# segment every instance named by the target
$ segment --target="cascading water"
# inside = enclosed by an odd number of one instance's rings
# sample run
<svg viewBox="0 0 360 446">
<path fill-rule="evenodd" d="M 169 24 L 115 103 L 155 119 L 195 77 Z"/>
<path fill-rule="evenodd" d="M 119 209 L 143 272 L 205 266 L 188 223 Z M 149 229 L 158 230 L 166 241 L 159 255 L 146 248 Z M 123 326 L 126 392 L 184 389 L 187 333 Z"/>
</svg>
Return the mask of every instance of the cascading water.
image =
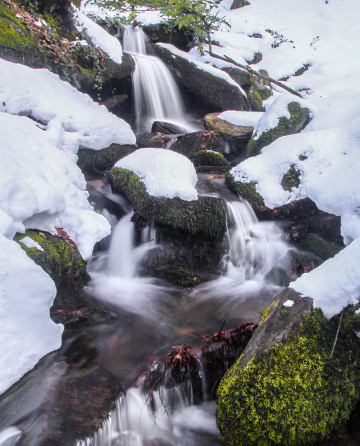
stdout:
<svg viewBox="0 0 360 446">
<path fill-rule="evenodd" d="M 129 52 L 135 61 L 135 70 L 133 76 L 133 91 L 135 114 L 135 131 L 139 133 L 150 132 L 152 123 L 156 120 L 170 122 L 185 128 L 191 128 L 185 117 L 183 102 L 177 86 L 170 72 L 164 63 L 157 57 L 147 54 L 146 49 L 146 34 L 137 26 L 128 25 L 124 27 L 123 38 L 123 47 L 124 51 Z"/>
</svg>

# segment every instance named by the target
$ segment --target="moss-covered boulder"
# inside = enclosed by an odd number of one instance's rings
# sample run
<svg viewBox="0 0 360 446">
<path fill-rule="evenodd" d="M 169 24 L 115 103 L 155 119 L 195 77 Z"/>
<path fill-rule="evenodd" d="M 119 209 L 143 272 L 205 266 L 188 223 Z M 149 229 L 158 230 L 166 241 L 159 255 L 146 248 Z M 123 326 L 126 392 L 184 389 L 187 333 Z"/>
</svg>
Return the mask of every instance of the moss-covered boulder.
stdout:
<svg viewBox="0 0 360 446">
<path fill-rule="evenodd" d="M 18 242 L 30 258 L 34 260 L 51 277 L 55 284 L 57 289 L 57 294 L 53 304 L 52 310 L 59 309 L 76 309 L 84 306 L 84 302 L 81 298 L 81 291 L 90 278 L 86 271 L 86 265 L 78 250 L 64 238 L 53 236 L 48 233 L 31 230 L 27 230 L 25 234 L 16 234 L 14 240 Z M 39 245 L 37 247 L 28 247 L 20 241 L 28 237 Z"/>
<path fill-rule="evenodd" d="M 169 226 L 175 229 L 180 229 L 194 235 L 200 234 L 213 239 L 223 235 L 226 228 L 226 206 L 223 200 L 213 197 L 200 197 L 194 201 L 184 201 L 177 197 L 171 199 L 162 197 L 157 197 L 149 195 L 144 184 L 136 174 L 126 169 L 114 167 L 110 172 L 110 181 L 115 192 L 123 193 L 133 205 L 138 214 L 145 218 L 152 219 L 161 224 Z"/>
<path fill-rule="evenodd" d="M 223 139 L 228 143 L 230 147 L 230 151 L 237 154 L 241 154 L 244 150 L 254 131 L 254 127 L 250 126 L 240 126 L 232 124 L 227 121 L 223 120 L 219 118 L 220 113 L 212 113 L 205 115 L 204 120 L 205 126 L 208 130 L 212 130 L 220 134 Z"/>
<path fill-rule="evenodd" d="M 85 175 L 91 175 L 108 170 L 113 167 L 116 162 L 122 158 L 128 155 L 137 149 L 137 147 L 133 145 L 127 145 L 111 144 L 109 147 L 101 150 L 83 149 L 78 149 L 78 159 L 77 164 Z"/>
<path fill-rule="evenodd" d="M 195 156 L 200 152 L 206 150 L 210 150 L 216 152 L 222 152 L 225 148 L 225 144 L 220 135 L 220 134 L 212 130 L 208 131 L 202 131 L 184 134 L 177 137 L 174 141 L 171 146 L 171 150 L 181 154 L 191 159 Z"/>
<path fill-rule="evenodd" d="M 308 233 L 305 238 L 298 246 L 303 250 L 314 253 L 315 255 L 319 257 L 324 261 L 335 256 L 339 252 L 343 249 L 343 246 L 334 243 L 325 239 L 318 235 L 314 233 Z"/>
<path fill-rule="evenodd" d="M 245 91 L 252 111 L 264 111 L 265 109 L 262 104 L 263 101 L 269 98 L 273 94 L 270 86 L 270 82 L 265 80 L 246 71 L 239 68 L 231 67 L 225 67 L 221 69 L 228 73 L 232 79 L 240 85 Z M 258 56 L 255 56 L 253 61 L 249 61 L 253 64 L 259 61 Z M 268 73 L 264 70 L 260 70 L 259 73 L 268 76 Z M 262 53 L 256 53 L 258 55 Z"/>
<path fill-rule="evenodd" d="M 255 134 L 250 140 L 247 145 L 246 152 L 247 157 L 259 154 L 262 148 L 270 144 L 277 139 L 282 136 L 293 134 L 301 131 L 309 121 L 309 109 L 303 107 L 297 102 L 292 102 L 288 104 L 288 110 L 290 114 L 290 118 L 280 117 L 279 121 L 277 126 L 269 130 L 262 133 L 258 136 Z"/>
<path fill-rule="evenodd" d="M 209 150 L 204 150 L 196 154 L 193 158 L 193 163 L 195 167 L 210 166 L 228 166 L 228 162 L 225 157 L 221 153 Z"/>
<path fill-rule="evenodd" d="M 199 105 L 210 112 L 230 110 L 249 110 L 250 107 L 247 99 L 240 90 L 240 89 L 225 80 L 199 68 L 195 64 L 159 45 L 153 45 L 153 50 L 154 54 L 162 59 L 172 71 L 175 78 L 191 96 L 192 100 L 196 101 Z"/>
<path fill-rule="evenodd" d="M 218 391 L 217 423 L 223 438 L 233 446 L 293 446 L 309 444 L 328 437 L 332 431 L 343 425 L 348 419 L 358 400 L 360 385 L 359 344 L 353 331 L 342 324 L 337 338 L 336 337 L 339 321 L 338 316 L 328 321 L 319 309 L 313 309 L 310 299 L 300 297 L 293 289 L 286 289 L 278 297 L 265 316 L 247 347 L 239 359 L 221 381 Z"/>
</svg>

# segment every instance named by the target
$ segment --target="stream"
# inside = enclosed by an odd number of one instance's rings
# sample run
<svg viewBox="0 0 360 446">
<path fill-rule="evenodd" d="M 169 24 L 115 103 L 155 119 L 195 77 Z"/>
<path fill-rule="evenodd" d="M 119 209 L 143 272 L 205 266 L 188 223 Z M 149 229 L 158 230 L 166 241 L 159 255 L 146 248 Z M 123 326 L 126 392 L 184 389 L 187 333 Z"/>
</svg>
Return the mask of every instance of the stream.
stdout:
<svg viewBox="0 0 360 446">
<path fill-rule="evenodd" d="M 190 289 L 181 288 L 155 278 L 142 277 L 139 265 L 148 251 L 161 246 L 156 229 L 151 222 L 142 231 L 140 243 L 135 246 L 134 238 L 133 209 L 122 197 L 114 195 L 107 187 L 100 191 L 120 207 L 123 217 L 118 220 L 108 212 L 103 211 L 112 226 L 111 240 L 87 262 L 91 281 L 84 291 L 88 306 L 68 324 L 61 349 L 48 355 L 0 398 L 0 446 L 203 446 L 222 445 L 216 425 L 214 392 L 209 392 L 206 385 L 207 373 L 205 365 L 197 357 L 203 388 L 201 400 L 195 400 L 191 382 L 185 380 L 179 387 L 162 385 L 153 391 L 151 397 L 143 391 L 144 383 L 139 377 L 145 369 L 150 357 L 161 358 L 175 345 L 191 344 L 203 336 L 236 327 L 245 322 L 258 322 L 262 313 L 281 290 L 279 271 L 287 271 L 288 246 L 283 239 L 282 233 L 274 223 L 259 222 L 249 204 L 235 197 L 227 198 L 228 227 L 223 246 L 223 256 L 214 279 Z M 180 94 L 165 65 L 155 57 L 146 54 L 145 37 L 139 28 L 125 27 L 124 49 L 132 54 L 136 63 L 134 79 L 135 131 L 149 132 L 153 120 L 169 121 L 190 129 L 191 125 L 186 121 Z M 97 432 L 94 427 L 105 419 Z"/>
</svg>

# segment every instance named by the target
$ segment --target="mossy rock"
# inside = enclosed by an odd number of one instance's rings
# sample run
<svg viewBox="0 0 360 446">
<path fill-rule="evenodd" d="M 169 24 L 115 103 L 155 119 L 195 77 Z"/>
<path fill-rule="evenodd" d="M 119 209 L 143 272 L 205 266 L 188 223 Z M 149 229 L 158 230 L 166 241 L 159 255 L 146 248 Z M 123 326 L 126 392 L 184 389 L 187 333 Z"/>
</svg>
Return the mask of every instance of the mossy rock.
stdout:
<svg viewBox="0 0 360 446">
<path fill-rule="evenodd" d="M 195 101 L 202 107 L 210 112 L 230 110 L 249 110 L 250 108 L 248 100 L 238 88 L 225 80 L 199 68 L 193 63 L 189 61 L 184 57 L 181 57 L 164 48 L 159 45 L 152 45 L 154 54 L 164 61 L 171 70 L 175 78 L 178 82 L 191 95 L 191 99 Z"/>
<path fill-rule="evenodd" d="M 5 59 L 16 62 L 21 60 L 25 53 L 31 55 L 31 59 L 41 55 L 34 39 L 30 32 L 25 26 L 17 17 L 14 10 L 2 0 L 0 3 L 0 56 Z"/>
<path fill-rule="evenodd" d="M 290 118 L 280 117 L 278 125 L 274 128 L 262 133 L 257 139 L 256 134 L 251 138 L 247 145 L 246 152 L 247 157 L 259 154 L 263 147 L 267 146 L 280 137 L 300 132 L 309 121 L 309 109 L 301 107 L 299 103 L 295 102 L 288 103 L 288 109 L 290 114 Z"/>
<path fill-rule="evenodd" d="M 31 259 L 40 266 L 49 275 L 56 285 L 57 292 L 52 309 L 77 309 L 84 306 L 84 302 L 81 298 L 81 291 L 90 278 L 86 271 L 86 264 L 82 258 L 78 250 L 61 238 L 52 236 L 51 234 L 28 229 L 25 234 L 16 234 L 14 238 Z M 30 238 L 41 246 L 43 251 L 25 246 L 21 241 L 26 236 Z"/>
<path fill-rule="evenodd" d="M 221 153 L 208 150 L 205 150 L 200 152 L 193 157 L 193 162 L 195 167 L 206 166 L 227 166 L 228 164 L 227 160 L 225 158 Z"/>
<path fill-rule="evenodd" d="M 265 205 L 263 199 L 256 189 L 256 182 L 252 181 L 248 183 L 239 181 L 236 181 L 229 171 L 228 173 L 225 174 L 225 179 L 226 183 L 230 190 L 242 198 L 245 198 L 250 204 L 258 216 L 260 213 L 260 207 Z"/>
<path fill-rule="evenodd" d="M 182 267 L 178 267 L 180 268 L 162 269 L 155 270 L 155 276 L 162 279 L 166 280 L 175 285 L 186 288 L 191 288 L 195 286 L 205 282 L 207 280 L 200 275 L 192 271 L 190 271 Z"/>
<path fill-rule="evenodd" d="M 297 188 L 300 184 L 300 171 L 296 168 L 295 164 L 291 165 L 288 171 L 283 177 L 281 181 L 281 186 L 282 186 L 284 190 L 291 192 L 293 188 Z"/>
<path fill-rule="evenodd" d="M 219 133 L 212 130 L 204 130 L 206 131 L 193 132 L 178 136 L 172 144 L 171 146 L 171 150 L 181 154 L 189 158 L 189 159 L 193 159 L 197 154 L 205 150 L 210 150 L 216 152 L 222 152 L 225 148 L 225 144 L 221 137 Z"/>
<path fill-rule="evenodd" d="M 354 331 L 341 324 L 333 355 L 331 355 L 339 323 L 338 316 L 328 321 L 319 309 L 312 309 L 311 299 L 300 297 L 293 289 L 286 289 L 280 294 L 255 333 L 242 355 L 221 381 L 218 391 L 217 423 L 223 438 L 233 446 L 295 446 L 309 444 L 328 437 L 332 431 L 342 426 L 349 418 L 357 403 L 360 387 L 359 344 Z M 282 305 L 289 299 L 294 303 L 292 307 Z"/>
<path fill-rule="evenodd" d="M 90 175 L 98 173 L 104 171 L 109 170 L 117 161 L 135 151 L 137 147 L 133 145 L 127 145 L 111 144 L 109 147 L 101 150 L 83 149 L 78 149 L 78 159 L 77 164 L 84 174 L 85 175 Z"/>
<path fill-rule="evenodd" d="M 269 98 L 273 94 L 269 82 L 244 70 L 238 68 L 232 67 L 226 67 L 221 69 L 228 73 L 234 81 L 238 83 L 245 91 L 252 111 L 266 111 L 262 104 L 263 101 Z M 261 59 L 261 53 L 255 53 L 259 55 L 249 62 L 253 64 L 259 62 Z M 268 73 L 264 70 L 260 70 L 259 73 L 268 76 Z"/>
<path fill-rule="evenodd" d="M 341 251 L 343 247 L 328 241 L 318 235 L 313 233 L 308 233 L 305 238 L 299 245 L 300 248 L 306 251 L 313 253 L 324 261 L 335 256 L 339 252 Z"/>
<path fill-rule="evenodd" d="M 168 138 L 164 133 L 158 132 L 154 132 L 156 133 L 149 133 L 137 134 L 136 137 L 136 142 L 138 147 L 141 148 L 165 148 L 168 142 Z"/>
<path fill-rule="evenodd" d="M 133 205 L 140 216 L 145 218 L 152 219 L 156 222 L 186 231 L 192 234 L 202 234 L 210 238 L 216 238 L 224 234 L 226 227 L 226 206 L 224 201 L 220 199 L 212 197 L 200 197 L 196 200 L 188 202 L 176 197 L 171 199 L 162 197 L 157 197 L 149 195 L 144 184 L 138 176 L 130 170 L 114 167 L 110 172 L 110 181 L 115 192 L 123 193 Z"/>
</svg>

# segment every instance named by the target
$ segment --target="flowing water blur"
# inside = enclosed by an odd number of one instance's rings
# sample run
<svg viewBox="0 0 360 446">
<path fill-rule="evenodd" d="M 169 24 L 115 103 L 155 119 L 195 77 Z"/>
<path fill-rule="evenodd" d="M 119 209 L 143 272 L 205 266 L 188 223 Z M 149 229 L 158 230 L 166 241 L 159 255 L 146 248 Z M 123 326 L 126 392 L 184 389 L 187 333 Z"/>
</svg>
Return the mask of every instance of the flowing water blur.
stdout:
<svg viewBox="0 0 360 446">
<path fill-rule="evenodd" d="M 139 133 L 150 132 L 153 121 L 163 121 L 170 122 L 186 129 L 193 128 L 185 118 L 185 114 L 183 102 L 178 87 L 166 65 L 157 57 L 147 54 L 146 45 L 146 34 L 138 27 L 130 25 L 124 27 L 123 36 L 123 47 L 124 51 L 129 52 L 135 61 L 135 69 L 132 80 L 133 84 L 133 97 L 135 112 L 135 132 Z"/>
</svg>

